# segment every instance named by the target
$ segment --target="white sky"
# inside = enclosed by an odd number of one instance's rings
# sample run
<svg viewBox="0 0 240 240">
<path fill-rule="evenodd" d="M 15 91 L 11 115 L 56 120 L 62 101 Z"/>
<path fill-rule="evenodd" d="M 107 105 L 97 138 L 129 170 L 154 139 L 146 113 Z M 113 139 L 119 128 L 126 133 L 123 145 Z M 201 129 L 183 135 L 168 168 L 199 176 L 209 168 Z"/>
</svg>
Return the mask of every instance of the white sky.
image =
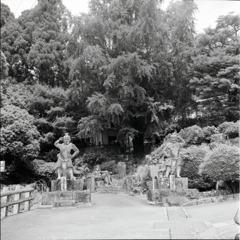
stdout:
<svg viewBox="0 0 240 240">
<path fill-rule="evenodd" d="M 234 12 L 236 14 L 240 14 L 240 1 L 213 0 L 195 0 L 198 6 L 198 10 L 195 14 L 196 24 L 196 29 L 197 33 L 203 32 L 203 28 L 204 29 L 210 26 L 213 27 L 215 26 L 215 22 L 220 15 L 225 15 L 230 12 Z M 23 10 L 30 9 L 37 4 L 37 0 L 1 0 L 1 2 L 9 6 L 12 12 L 14 13 L 15 17 L 19 16 Z M 88 0 L 62 0 L 63 4 L 74 14 L 77 14 L 81 12 L 88 12 Z M 170 0 L 165 0 L 163 7 L 164 8 L 169 4 Z"/>
</svg>

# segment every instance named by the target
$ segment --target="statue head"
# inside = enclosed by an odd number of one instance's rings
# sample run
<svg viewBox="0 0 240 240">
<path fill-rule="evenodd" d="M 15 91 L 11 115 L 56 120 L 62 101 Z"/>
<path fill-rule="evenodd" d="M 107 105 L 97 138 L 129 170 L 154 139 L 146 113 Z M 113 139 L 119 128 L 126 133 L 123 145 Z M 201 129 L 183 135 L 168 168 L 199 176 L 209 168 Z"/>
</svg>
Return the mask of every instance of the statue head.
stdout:
<svg viewBox="0 0 240 240">
<path fill-rule="evenodd" d="M 170 140 L 172 142 L 177 142 L 178 140 L 178 136 L 176 132 L 175 131 L 172 135 L 171 133 Z"/>
<path fill-rule="evenodd" d="M 65 145 L 68 145 L 70 143 L 71 139 L 69 135 L 67 134 L 69 133 L 65 133 L 64 138 L 63 136 L 63 141 Z"/>
</svg>

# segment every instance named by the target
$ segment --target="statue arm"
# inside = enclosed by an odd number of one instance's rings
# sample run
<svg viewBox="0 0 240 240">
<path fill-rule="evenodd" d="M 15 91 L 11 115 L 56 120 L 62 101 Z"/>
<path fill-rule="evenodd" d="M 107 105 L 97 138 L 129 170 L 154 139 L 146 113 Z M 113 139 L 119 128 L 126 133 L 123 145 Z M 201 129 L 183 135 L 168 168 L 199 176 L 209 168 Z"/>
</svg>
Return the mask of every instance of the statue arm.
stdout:
<svg viewBox="0 0 240 240">
<path fill-rule="evenodd" d="M 186 143 L 184 139 L 182 139 L 178 134 L 178 138 L 182 144 L 185 144 Z"/>
<path fill-rule="evenodd" d="M 168 142 L 163 149 L 162 152 L 164 156 L 169 157 L 169 155 L 166 151 L 169 146 Z"/>
<path fill-rule="evenodd" d="M 60 143 L 58 142 L 62 141 L 63 138 L 62 137 L 60 138 L 56 141 L 55 141 L 54 145 L 58 148 L 60 148 Z"/>
<path fill-rule="evenodd" d="M 79 149 L 73 144 L 72 145 L 72 149 L 76 152 L 74 152 L 72 156 L 71 154 L 71 158 L 73 158 L 79 153 Z"/>
</svg>

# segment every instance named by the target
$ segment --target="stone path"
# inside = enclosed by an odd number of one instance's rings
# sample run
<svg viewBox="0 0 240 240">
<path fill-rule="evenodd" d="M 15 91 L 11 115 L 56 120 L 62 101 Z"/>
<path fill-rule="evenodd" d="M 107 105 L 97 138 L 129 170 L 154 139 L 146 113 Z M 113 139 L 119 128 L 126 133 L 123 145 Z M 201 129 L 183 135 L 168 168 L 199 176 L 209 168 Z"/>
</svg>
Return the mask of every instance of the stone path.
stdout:
<svg viewBox="0 0 240 240">
<path fill-rule="evenodd" d="M 1 221 L 1 240 L 30 240 L 34 239 L 38 240 L 53 239 L 150 239 L 224 239 L 234 239 L 238 226 L 233 224 L 233 218 L 239 202 L 225 203 L 187 207 L 164 207 L 149 205 L 144 195 L 132 196 L 123 193 L 113 194 L 104 194 L 94 193 L 92 196 L 92 206 L 88 207 L 76 208 L 38 209 L 27 212 L 6 218 Z"/>
<path fill-rule="evenodd" d="M 116 194 L 104 194 L 94 193 L 92 196 L 92 207 L 72 208 L 38 209 L 9 217 L 1 221 L 1 240 L 26 240 L 65 239 L 152 239 L 169 239 L 169 229 L 154 229 L 154 223 L 158 221 L 168 221 L 166 209 L 161 207 L 147 205 L 146 196 L 130 196 L 122 193 Z"/>
<path fill-rule="evenodd" d="M 157 229 L 169 229 L 170 231 L 170 239 L 196 239 L 198 236 L 200 232 L 207 230 L 209 226 L 202 221 L 198 221 L 190 220 L 187 216 L 185 212 L 182 207 L 167 207 L 168 219 L 168 221 L 164 222 L 157 222 L 154 224 L 154 228 Z"/>
</svg>

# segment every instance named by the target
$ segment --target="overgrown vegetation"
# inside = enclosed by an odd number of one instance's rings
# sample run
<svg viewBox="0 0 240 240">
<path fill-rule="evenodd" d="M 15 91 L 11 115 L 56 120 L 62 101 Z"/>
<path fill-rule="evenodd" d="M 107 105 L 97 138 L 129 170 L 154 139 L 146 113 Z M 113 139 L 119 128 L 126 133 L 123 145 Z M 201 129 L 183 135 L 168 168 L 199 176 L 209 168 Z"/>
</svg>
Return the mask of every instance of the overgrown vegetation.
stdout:
<svg viewBox="0 0 240 240">
<path fill-rule="evenodd" d="M 197 8 L 194 2 L 178 1 L 172 2 L 166 10 L 161 9 L 161 1 L 147 0 L 117 0 L 107 1 L 93 0 L 89 1 L 90 13 L 72 16 L 60 0 L 39 0 L 34 8 L 24 11 L 19 18 L 15 18 L 7 5 L 1 3 L 1 89 L 0 104 L 2 116 L 1 127 L 1 159 L 6 160 L 9 176 L 18 175 L 16 166 L 26 167 L 27 171 L 32 172 L 31 162 L 35 159 L 40 159 L 47 163 L 56 161 L 56 150 L 53 144 L 64 132 L 69 132 L 74 143 L 83 138 L 95 138 L 102 129 L 115 128 L 118 132 L 117 140 L 121 146 L 125 146 L 131 137 L 134 153 L 144 152 L 144 140 L 160 145 L 170 133 L 177 130 L 186 141 L 189 152 L 192 145 L 216 143 L 214 134 L 220 134 L 236 145 L 236 139 L 239 135 L 238 125 L 239 111 L 239 44 L 238 37 L 240 26 L 240 16 L 232 13 L 218 18 L 216 27 L 207 29 L 201 34 L 195 35 L 194 14 Z M 109 156 L 102 154 L 90 153 L 84 157 L 91 165 L 106 160 Z M 200 175 L 198 180 L 191 182 L 192 186 L 200 185 L 204 188 Z M 193 162 L 200 158 L 194 155 Z M 10 181 L 19 181 L 20 177 L 16 178 Z M 188 160 L 189 169 L 192 162 Z M 186 169 L 186 175 L 191 174 Z M 22 175 L 21 181 L 25 181 Z"/>
</svg>

